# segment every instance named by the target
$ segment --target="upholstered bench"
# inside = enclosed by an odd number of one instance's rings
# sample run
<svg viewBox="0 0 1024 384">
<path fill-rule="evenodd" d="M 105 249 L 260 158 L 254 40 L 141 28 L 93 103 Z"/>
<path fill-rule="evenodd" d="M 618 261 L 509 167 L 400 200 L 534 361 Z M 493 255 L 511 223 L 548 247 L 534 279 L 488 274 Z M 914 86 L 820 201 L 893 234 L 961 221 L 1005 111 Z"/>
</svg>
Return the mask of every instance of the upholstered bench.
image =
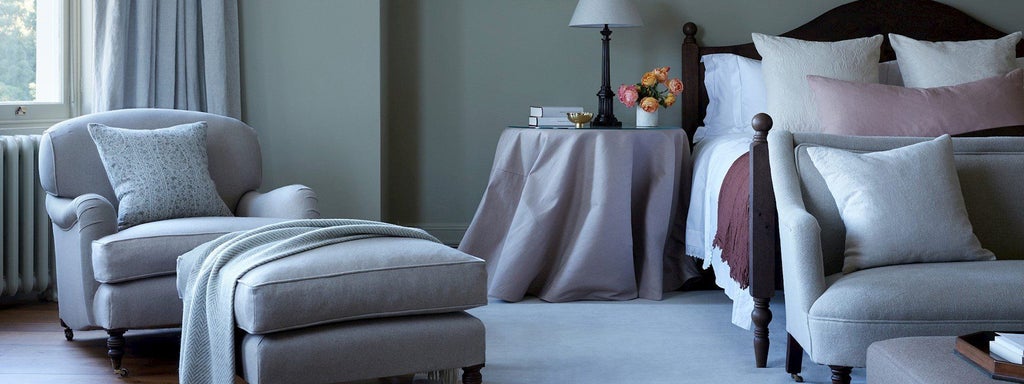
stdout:
<svg viewBox="0 0 1024 384">
<path fill-rule="evenodd" d="M 867 382 L 873 384 L 962 384 L 1007 383 L 990 378 L 989 374 L 966 359 L 954 352 L 955 337 L 945 336 L 928 336 L 926 337 L 908 337 L 885 340 L 872 343 L 867 349 Z"/>
<path fill-rule="evenodd" d="M 319 247 L 256 267 L 238 280 L 234 298 L 234 314 L 237 328 L 244 332 L 236 351 L 240 374 L 248 383 L 326 383 L 358 380 L 426 372 L 448 371 L 463 367 L 463 383 L 480 383 L 485 353 L 485 329 L 480 321 L 462 310 L 486 305 L 486 273 L 483 261 L 442 244 L 411 238 L 377 237 Z M 186 255 L 178 259 L 178 287 L 180 295 L 194 264 Z"/>
</svg>

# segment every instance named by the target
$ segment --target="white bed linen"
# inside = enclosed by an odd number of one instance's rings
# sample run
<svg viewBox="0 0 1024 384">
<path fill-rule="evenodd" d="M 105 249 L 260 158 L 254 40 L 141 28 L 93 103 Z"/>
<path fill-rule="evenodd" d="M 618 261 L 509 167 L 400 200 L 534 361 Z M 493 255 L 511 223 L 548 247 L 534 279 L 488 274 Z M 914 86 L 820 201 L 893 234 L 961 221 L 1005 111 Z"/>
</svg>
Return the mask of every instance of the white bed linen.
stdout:
<svg viewBox="0 0 1024 384">
<path fill-rule="evenodd" d="M 753 308 L 753 301 L 747 289 L 740 289 L 739 284 L 730 278 L 729 267 L 721 258 L 721 250 L 712 245 L 718 226 L 718 207 L 719 193 L 726 174 L 734 161 L 748 151 L 753 134 L 752 130 L 745 133 L 734 133 L 718 135 L 702 135 L 700 131 L 694 136 L 700 138 L 695 144 L 692 154 L 692 186 L 686 226 L 686 239 L 685 243 L 687 255 L 703 259 L 704 269 L 710 266 L 715 270 L 716 282 L 733 302 L 732 321 L 736 325 L 749 330 L 752 324 L 750 315 Z M 699 130 L 707 129 L 702 126 Z"/>
</svg>

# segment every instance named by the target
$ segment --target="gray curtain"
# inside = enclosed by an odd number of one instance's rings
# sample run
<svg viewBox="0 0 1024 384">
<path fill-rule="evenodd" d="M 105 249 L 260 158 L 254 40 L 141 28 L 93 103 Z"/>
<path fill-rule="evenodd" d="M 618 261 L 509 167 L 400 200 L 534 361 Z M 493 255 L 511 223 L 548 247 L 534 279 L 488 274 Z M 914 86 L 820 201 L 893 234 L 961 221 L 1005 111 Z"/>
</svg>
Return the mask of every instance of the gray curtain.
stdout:
<svg viewBox="0 0 1024 384">
<path fill-rule="evenodd" d="M 239 61 L 238 0 L 96 0 L 96 63 L 94 104 L 97 111 L 142 107 L 182 109 L 209 112 L 236 118 L 241 116 Z"/>
</svg>

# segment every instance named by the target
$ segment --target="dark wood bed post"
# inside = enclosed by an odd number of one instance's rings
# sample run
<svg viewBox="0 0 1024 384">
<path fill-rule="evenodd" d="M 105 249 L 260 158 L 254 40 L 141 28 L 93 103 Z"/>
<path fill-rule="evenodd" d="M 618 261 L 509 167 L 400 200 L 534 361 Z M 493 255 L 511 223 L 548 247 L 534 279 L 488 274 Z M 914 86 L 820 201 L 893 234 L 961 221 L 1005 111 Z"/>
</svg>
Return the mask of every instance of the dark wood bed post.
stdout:
<svg viewBox="0 0 1024 384">
<path fill-rule="evenodd" d="M 769 325 L 773 317 L 769 305 L 776 289 L 776 256 L 778 252 L 778 240 L 777 217 L 768 156 L 767 135 L 773 124 L 771 117 L 763 112 L 753 116 L 752 125 L 755 132 L 750 147 L 750 232 L 750 266 L 749 293 L 753 297 L 754 305 L 751 315 L 754 331 L 754 341 L 755 363 L 758 368 L 766 367 L 769 347 Z"/>
<path fill-rule="evenodd" d="M 772 319 L 769 303 L 775 292 L 777 280 L 778 241 L 774 194 L 772 188 L 768 156 L 767 135 L 772 126 L 772 119 L 763 113 L 753 117 L 752 124 L 755 133 L 751 143 L 750 230 L 750 265 L 749 292 L 753 298 L 755 307 L 751 315 L 754 327 L 755 366 L 761 368 L 766 367 L 769 347 L 768 327 Z M 708 102 L 706 90 L 703 84 L 703 65 L 700 61 L 701 54 L 716 53 L 735 53 L 747 57 L 760 58 L 752 44 L 723 47 L 699 47 L 696 38 L 698 28 L 694 23 L 689 22 L 683 25 L 684 38 L 682 46 L 682 79 L 684 86 L 682 97 L 683 126 L 690 138 L 691 144 L 693 135 L 703 120 Z"/>
<path fill-rule="evenodd" d="M 682 108 L 682 127 L 687 135 L 692 148 L 693 137 L 697 128 L 702 122 L 704 115 L 701 105 L 702 74 L 704 70 L 686 70 L 691 66 L 701 67 L 699 47 L 696 40 L 697 26 L 691 22 L 686 22 L 683 27 L 684 38 L 682 46 L 682 59 L 681 63 L 683 67 L 681 80 L 684 86 L 681 98 Z"/>
</svg>

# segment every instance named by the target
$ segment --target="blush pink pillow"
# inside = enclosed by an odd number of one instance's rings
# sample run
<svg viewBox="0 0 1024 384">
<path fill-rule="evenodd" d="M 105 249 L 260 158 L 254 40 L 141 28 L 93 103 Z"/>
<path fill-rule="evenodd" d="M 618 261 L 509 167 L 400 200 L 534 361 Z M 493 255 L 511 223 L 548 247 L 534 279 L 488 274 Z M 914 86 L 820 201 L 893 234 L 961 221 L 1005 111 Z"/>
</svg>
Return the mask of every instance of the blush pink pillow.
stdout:
<svg viewBox="0 0 1024 384">
<path fill-rule="evenodd" d="M 887 85 L 851 82 L 816 76 L 806 76 L 818 111 L 823 132 L 840 135 L 937 137 L 947 133 L 952 135 L 989 128 L 1020 125 L 1024 125 L 1024 70 L 1018 69 L 1007 74 L 953 86 L 930 88 L 907 88 Z"/>
</svg>

